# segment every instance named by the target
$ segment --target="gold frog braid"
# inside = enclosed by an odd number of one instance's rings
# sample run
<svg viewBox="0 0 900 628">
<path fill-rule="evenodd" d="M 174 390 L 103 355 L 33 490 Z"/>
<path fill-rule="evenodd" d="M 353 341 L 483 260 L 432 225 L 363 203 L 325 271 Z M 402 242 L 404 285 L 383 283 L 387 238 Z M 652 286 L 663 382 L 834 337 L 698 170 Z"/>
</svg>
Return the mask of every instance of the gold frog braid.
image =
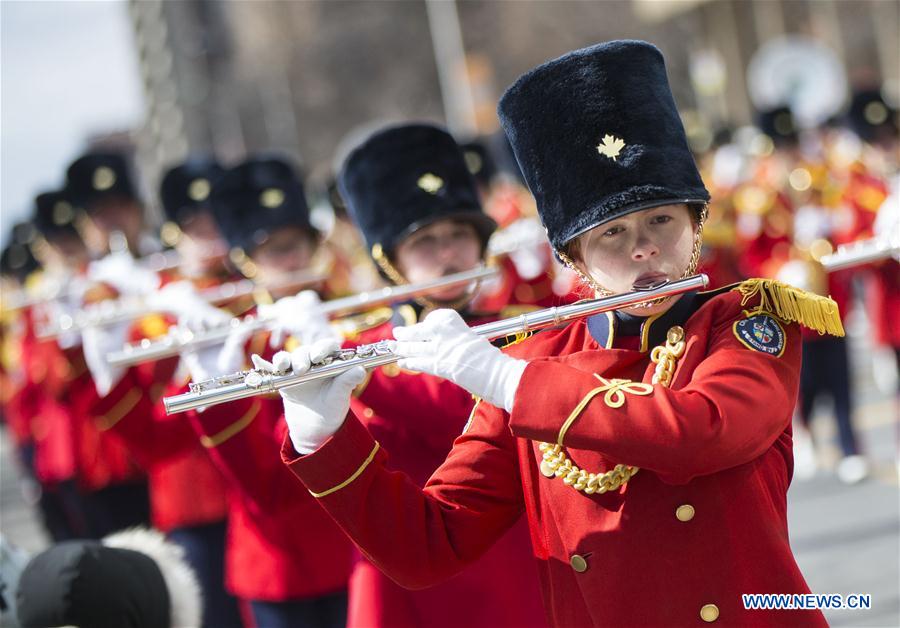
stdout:
<svg viewBox="0 0 900 628">
<path fill-rule="evenodd" d="M 591 494 L 617 490 L 639 471 L 638 467 L 618 463 L 612 470 L 601 473 L 591 473 L 575 465 L 567 455 L 563 447 L 563 440 L 570 426 L 594 397 L 605 391 L 604 402 L 610 408 L 618 408 L 625 404 L 625 393 L 645 396 L 652 393 L 652 385 L 623 379 L 608 380 L 596 374 L 594 375 L 603 385 L 588 392 L 564 423 L 555 444 L 544 442 L 539 443 L 539 449 L 542 453 L 540 472 L 548 478 L 562 477 L 564 483 L 579 491 Z M 670 387 L 678 359 L 685 353 L 684 330 L 679 326 L 674 326 L 668 330 L 665 344 L 655 347 L 651 353 L 651 359 L 656 367 L 651 382 L 666 387 Z"/>
</svg>

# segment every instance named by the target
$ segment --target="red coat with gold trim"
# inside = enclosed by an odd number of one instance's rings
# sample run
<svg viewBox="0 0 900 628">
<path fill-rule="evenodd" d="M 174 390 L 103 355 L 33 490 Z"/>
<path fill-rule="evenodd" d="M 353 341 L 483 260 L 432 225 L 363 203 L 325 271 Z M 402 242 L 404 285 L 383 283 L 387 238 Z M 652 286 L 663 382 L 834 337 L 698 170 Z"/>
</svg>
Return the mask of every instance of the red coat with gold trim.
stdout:
<svg viewBox="0 0 900 628">
<path fill-rule="evenodd" d="M 509 350 L 528 361 L 510 414 L 480 403 L 469 427 L 424 489 L 385 466 L 386 454 L 353 415 L 317 452 L 299 457 L 285 440 L 282 458 L 376 565 L 405 587 L 425 587 L 450 576 L 482 554 L 525 511 L 531 527 L 533 553 L 541 574 L 544 602 L 553 626 L 702 625 L 706 620 L 734 626 L 825 625 L 819 611 L 746 611 L 741 604 L 741 593 L 805 593 L 809 590 L 794 560 L 788 539 L 785 498 L 792 474 L 791 417 L 797 396 L 800 359 L 799 327 L 762 313 L 748 318 L 740 294 L 730 291 L 701 298 L 681 319 L 664 316 L 648 323 L 647 342 L 636 348 L 603 350 L 584 320 L 538 334 Z M 542 473 L 539 442 L 555 443 L 565 421 L 575 417 L 562 441 L 574 464 L 599 473 L 621 463 L 640 467 L 640 471 L 619 489 L 588 495 Z M 648 351 L 673 323 L 683 325 L 685 344 L 669 388 L 650 384 L 655 368 Z"/>
<path fill-rule="evenodd" d="M 328 515 L 278 460 L 278 451 L 286 431 L 284 424 L 280 397 L 247 399 L 209 408 L 202 413 L 192 412 L 190 418 L 212 457 L 235 495 L 229 515 L 225 555 L 226 587 L 235 596 L 245 599 L 277 602 L 316 597 L 346 589 L 352 563 L 352 550 L 350 542 Z"/>
<path fill-rule="evenodd" d="M 165 384 L 164 377 L 173 378 L 172 368 L 177 359 L 169 359 L 151 370 L 151 379 L 143 380 L 139 369 L 130 369 L 110 394 L 98 403 L 112 417 L 117 417 L 114 423 L 108 423 L 108 433 L 123 443 L 148 472 L 151 518 L 154 526 L 165 532 L 181 527 L 207 524 L 224 520 L 228 512 L 228 502 L 225 481 L 203 447 L 189 421 L 183 416 L 166 416 L 160 396 L 178 394 L 184 387 L 174 383 Z M 113 414 L 112 408 L 118 406 L 128 411 Z"/>
<path fill-rule="evenodd" d="M 351 578 L 347 626 L 373 628 L 380 626 L 395 628 L 420 626 L 445 627 L 468 626 L 546 626 L 537 571 L 529 555 L 529 536 L 526 522 L 522 518 L 487 552 L 464 571 L 446 582 L 427 590 L 410 591 L 400 587 L 360 555 Z M 462 431 L 474 405 L 472 395 L 450 382 L 430 375 L 404 371 L 392 364 L 373 370 L 362 390 L 352 402 L 353 410 L 377 440 L 392 453 L 387 468 L 405 473 L 421 487 L 445 458 L 455 439 Z M 387 322 L 362 334 L 358 339 L 360 345 L 392 337 L 393 323 Z"/>
<path fill-rule="evenodd" d="M 224 521 L 228 511 L 228 500 L 225 480 L 200 443 L 195 431 L 184 416 L 166 416 L 161 401 L 162 396 L 178 394 L 184 388 L 183 383 L 173 381 L 177 374 L 178 358 L 172 358 L 142 364 L 128 369 L 123 377 L 107 396 L 97 400 L 93 410 L 107 417 L 104 427 L 125 445 L 148 471 L 151 516 L 154 526 L 165 532 L 178 528 Z M 163 333 L 174 320 L 153 315 L 131 330 L 131 339 L 137 340 Z M 191 280 L 198 289 L 214 287 L 234 277 L 204 277 Z M 162 277 L 162 285 L 184 279 L 171 271 Z M 244 298 L 228 306 L 239 309 L 246 306 Z"/>
</svg>

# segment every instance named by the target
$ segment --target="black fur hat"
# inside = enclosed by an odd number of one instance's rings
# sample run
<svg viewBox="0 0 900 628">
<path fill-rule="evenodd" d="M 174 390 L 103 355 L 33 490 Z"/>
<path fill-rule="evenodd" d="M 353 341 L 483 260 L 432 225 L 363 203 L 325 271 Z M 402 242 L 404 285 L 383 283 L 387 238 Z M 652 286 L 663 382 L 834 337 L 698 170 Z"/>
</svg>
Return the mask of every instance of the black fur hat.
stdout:
<svg viewBox="0 0 900 628">
<path fill-rule="evenodd" d="M 635 211 L 667 204 L 683 203 L 700 206 L 710 199 L 696 166 L 667 79 L 663 56 L 655 46 L 642 41 L 624 40 L 603 43 L 569 53 L 523 74 L 502 96 L 497 111 L 554 248 L 560 252 L 575 237 L 603 223 Z"/>
<path fill-rule="evenodd" d="M 108 198 L 119 197 L 136 200 L 137 199 L 125 157 L 119 153 L 97 152 L 87 154 L 77 159 L 69 166 L 66 176 L 66 193 L 72 203 L 89 212 L 94 208 L 95 204 Z"/>
<path fill-rule="evenodd" d="M 266 240 L 272 231 L 281 227 L 296 226 L 314 232 L 309 220 L 309 212 L 302 184 L 293 166 L 284 159 L 273 157 L 253 157 L 227 171 L 218 179 L 212 190 L 211 205 L 215 219 L 224 237 L 232 248 L 238 248 L 252 255 L 252 250 Z"/>
<path fill-rule="evenodd" d="M 896 139 L 898 132 L 897 111 L 885 102 L 879 90 L 875 89 L 866 89 L 854 92 L 847 116 L 850 127 L 862 140 L 872 143 Z"/>
<path fill-rule="evenodd" d="M 225 170 L 210 156 L 195 156 L 169 169 L 162 178 L 160 186 L 160 198 L 167 220 L 180 225 L 194 213 L 203 210 L 209 210 L 211 192 L 216 181 Z"/>
<path fill-rule="evenodd" d="M 79 235 L 74 225 L 76 218 L 76 210 L 73 206 L 64 192 L 60 191 L 51 191 L 39 194 L 35 199 L 35 211 L 34 224 L 36 228 L 46 239 L 50 240 L 59 235 Z"/>
<path fill-rule="evenodd" d="M 798 132 L 793 114 L 790 108 L 786 106 L 780 106 L 757 113 L 757 125 L 762 132 L 771 138 L 775 146 L 795 146 L 799 140 Z"/>
<path fill-rule="evenodd" d="M 485 141 L 480 139 L 475 139 L 468 142 L 461 144 L 460 147 L 463 152 L 466 165 L 478 184 L 486 187 L 490 185 L 497 174 L 497 167 L 490 150 L 489 144 Z"/>
<path fill-rule="evenodd" d="M 338 178 L 341 193 L 355 222 L 363 234 L 370 251 L 377 245 L 389 256 L 399 242 L 417 230 L 442 219 L 460 219 L 472 222 L 485 245 L 497 224 L 482 211 L 474 180 L 466 165 L 462 151 L 453 138 L 442 128 L 428 124 L 408 124 L 381 129 L 351 151 L 344 163 Z"/>
</svg>

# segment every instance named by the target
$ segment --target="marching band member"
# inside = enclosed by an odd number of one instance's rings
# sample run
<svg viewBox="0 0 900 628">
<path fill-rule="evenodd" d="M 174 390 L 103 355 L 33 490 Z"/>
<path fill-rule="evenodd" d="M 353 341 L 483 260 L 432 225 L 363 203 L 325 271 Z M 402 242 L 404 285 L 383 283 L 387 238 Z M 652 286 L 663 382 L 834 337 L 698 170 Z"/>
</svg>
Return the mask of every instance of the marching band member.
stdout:
<svg viewBox="0 0 900 628">
<path fill-rule="evenodd" d="M 177 358 L 130 367 L 111 392 L 98 402 L 107 415 L 118 419 L 108 423 L 108 433 L 121 440 L 148 472 L 152 524 L 184 549 L 186 559 L 197 575 L 203 590 L 203 625 L 213 627 L 239 626 L 241 622 L 236 601 L 224 590 L 224 551 L 228 503 L 224 478 L 213 463 L 188 422 L 165 417 L 159 398 L 167 392 L 173 393 L 183 387 L 183 379 L 176 369 Z M 210 157 L 195 157 L 166 171 L 160 184 L 160 197 L 167 220 L 162 232 L 179 253 L 178 271 L 164 271 L 160 282 L 166 286 L 149 301 L 166 306 L 170 312 L 181 311 L 183 317 L 225 322 L 232 315 L 199 301 L 195 289 L 212 287 L 229 278 L 222 270 L 224 245 L 209 207 L 209 195 L 223 169 Z M 124 345 L 131 325 L 124 324 L 106 333 L 118 338 L 102 342 L 106 346 Z M 160 316 L 151 316 L 150 320 L 160 321 Z M 240 308 L 240 302 L 229 305 Z"/>
<path fill-rule="evenodd" d="M 786 494 L 791 478 L 791 416 L 796 398 L 800 361 L 799 322 L 828 333 L 843 334 L 833 301 L 768 280 L 748 280 L 738 285 L 588 318 L 537 334 L 502 352 L 472 332 L 455 311 L 438 310 L 417 325 L 394 330 L 401 367 L 449 378 L 481 399 L 445 462 L 423 488 L 386 466 L 385 449 L 351 412 L 347 380 L 364 376 L 357 367 L 341 377 L 281 390 L 289 432 L 282 449 L 283 460 L 375 565 L 405 587 L 420 588 L 442 581 L 479 557 L 524 513 L 528 516 L 549 621 L 554 625 L 682 625 L 716 621 L 729 625 L 774 625 L 786 622 L 785 611 L 743 609 L 742 592 L 808 593 L 787 539 Z M 695 273 L 708 195 L 690 154 L 659 50 L 643 41 L 613 41 L 573 52 L 527 72 L 503 95 L 498 110 L 556 253 L 600 294 L 626 292 Z M 790 624 L 825 625 L 819 610 L 791 611 Z M 291 357 L 295 372 L 304 372 L 319 348 L 297 348 Z"/>
<path fill-rule="evenodd" d="M 66 332 L 54 340 L 36 341 L 24 352 L 27 361 L 39 360 L 38 372 L 45 375 L 33 381 L 40 407 L 36 417 L 35 431 L 41 443 L 36 452 L 38 465 L 55 476 L 69 476 L 69 467 L 73 465 L 80 495 L 77 502 L 61 484 L 66 499 L 68 520 L 75 522 L 73 535 L 97 538 L 118 529 L 147 522 L 148 510 L 146 477 L 136 460 L 120 442 L 106 434 L 104 412 L 96 406 L 97 396 L 86 349 L 79 334 Z M 79 193 L 75 197 L 68 188 L 64 192 L 41 195 L 36 199 L 36 224 L 43 237 L 36 241 L 36 253 L 45 259 L 60 283 L 69 288 L 54 305 L 66 309 L 80 307 L 84 300 L 112 296 L 114 291 L 103 285 L 95 285 L 89 280 L 87 244 L 82 241 L 77 225 L 79 214 L 76 201 L 85 204 L 106 202 L 99 190 L 92 196 L 82 192 L 91 185 L 83 180 L 92 176 L 88 170 L 78 167 L 71 170 L 67 185 Z M 119 183 L 108 188 L 116 196 L 131 188 L 124 167 L 115 166 Z M 51 315 L 57 314 L 57 307 L 49 307 Z M 112 170 L 113 164 L 98 167 Z"/>
<path fill-rule="evenodd" d="M 64 311 L 68 295 L 61 294 L 59 300 L 23 309 L 20 319 L 21 334 L 17 340 L 19 360 L 17 367 L 21 383 L 12 399 L 13 425 L 19 424 L 18 434 L 24 461 L 40 487 L 38 502 L 44 526 L 52 539 L 57 542 L 90 534 L 77 482 L 78 470 L 75 455 L 74 421 L 69 404 L 70 382 L 84 376 L 85 370 L 78 335 L 66 335 L 57 342 L 38 339 L 35 326 L 41 319 Z M 30 282 L 52 287 L 79 284 L 90 256 L 73 225 L 74 210 L 62 192 L 53 191 L 39 194 L 35 199 L 34 230 L 30 248 L 44 269 L 32 275 Z"/>
<path fill-rule="evenodd" d="M 346 589 L 352 560 L 350 543 L 337 526 L 311 497 L 298 490 L 290 473 L 278 462 L 277 452 L 284 433 L 279 402 L 263 399 L 242 404 L 238 420 L 226 409 L 212 407 L 190 419 L 209 455 L 222 472 L 234 494 L 228 522 L 225 558 L 226 589 L 235 596 L 249 602 L 255 624 L 260 627 L 305 626 L 343 628 L 346 617 Z M 225 172 L 213 188 L 211 199 L 215 219 L 231 250 L 232 261 L 263 287 L 282 283 L 314 262 L 320 234 L 311 226 L 302 184 L 289 162 L 275 158 L 253 157 Z M 182 355 L 195 381 L 239 370 L 245 361 L 247 333 L 239 329 L 223 344 Z M 266 336 L 261 333 L 249 343 L 255 353 L 266 347 Z M 326 282 L 322 296 L 330 296 Z"/>
<path fill-rule="evenodd" d="M 418 283 L 474 268 L 483 262 L 488 241 L 497 224 L 482 211 L 478 193 L 458 145 L 444 129 L 428 124 L 404 124 L 379 130 L 353 149 L 347 156 L 339 176 L 342 195 L 380 271 L 393 283 Z M 349 627 L 452 626 L 546 626 L 539 600 L 538 575 L 527 553 L 528 533 L 524 520 L 508 532 L 491 551 L 449 582 L 422 592 L 405 590 L 379 571 L 378 567 L 364 556 L 358 556 L 350 581 L 348 619 Z M 353 409 L 367 427 L 392 454 L 389 468 L 404 472 L 421 487 L 446 456 L 475 404 L 469 392 L 442 378 L 402 370 L 393 364 L 376 369 L 354 392 Z M 476 286 L 458 286 L 411 302 L 394 305 L 393 316 L 353 337 L 344 348 L 391 338 L 394 328 L 415 323 L 426 312 L 438 307 L 453 307 L 468 323 L 491 321 L 511 314 L 481 309 Z M 328 321 L 309 292 L 277 302 L 280 329 L 307 344 L 328 336 Z M 254 358 L 257 367 L 276 368 L 270 363 Z"/>
</svg>

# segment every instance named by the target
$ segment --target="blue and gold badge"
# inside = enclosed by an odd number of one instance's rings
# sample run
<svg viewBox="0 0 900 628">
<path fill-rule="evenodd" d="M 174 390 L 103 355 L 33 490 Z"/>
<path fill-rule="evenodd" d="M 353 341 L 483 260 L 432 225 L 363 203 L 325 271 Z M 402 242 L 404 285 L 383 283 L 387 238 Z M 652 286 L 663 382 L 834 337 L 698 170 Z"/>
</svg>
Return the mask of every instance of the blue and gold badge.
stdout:
<svg viewBox="0 0 900 628">
<path fill-rule="evenodd" d="M 785 347 L 785 332 L 780 323 L 773 316 L 766 314 L 756 314 L 745 319 L 735 322 L 733 328 L 734 335 L 742 344 L 751 349 L 777 357 L 781 356 Z"/>
</svg>

